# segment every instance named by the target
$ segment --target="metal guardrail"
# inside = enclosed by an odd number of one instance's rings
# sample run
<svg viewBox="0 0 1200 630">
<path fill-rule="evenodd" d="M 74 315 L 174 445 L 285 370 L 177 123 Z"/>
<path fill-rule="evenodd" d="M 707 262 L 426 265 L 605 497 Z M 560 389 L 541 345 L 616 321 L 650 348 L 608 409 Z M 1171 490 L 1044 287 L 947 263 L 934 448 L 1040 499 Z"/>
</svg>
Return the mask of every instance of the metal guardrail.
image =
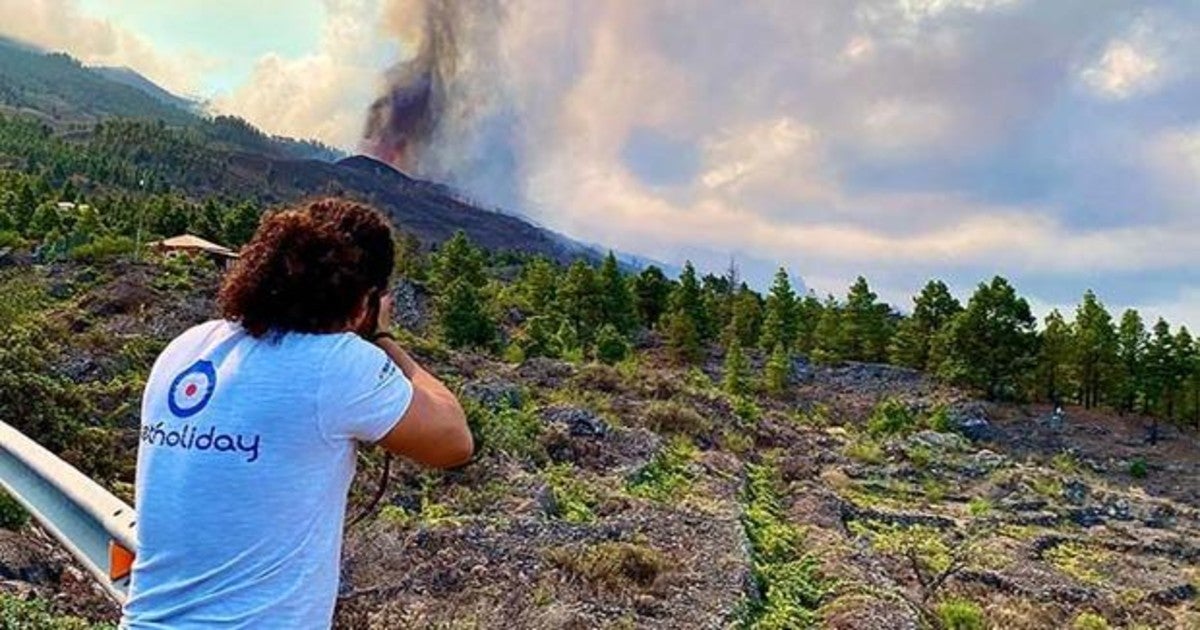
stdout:
<svg viewBox="0 0 1200 630">
<path fill-rule="evenodd" d="M 129 578 L 136 542 L 136 513 L 131 507 L 75 468 L 6 423 L 0 421 L 0 485 L 32 514 L 42 526 L 80 561 L 118 603 L 123 604 L 127 596 Z"/>
</svg>

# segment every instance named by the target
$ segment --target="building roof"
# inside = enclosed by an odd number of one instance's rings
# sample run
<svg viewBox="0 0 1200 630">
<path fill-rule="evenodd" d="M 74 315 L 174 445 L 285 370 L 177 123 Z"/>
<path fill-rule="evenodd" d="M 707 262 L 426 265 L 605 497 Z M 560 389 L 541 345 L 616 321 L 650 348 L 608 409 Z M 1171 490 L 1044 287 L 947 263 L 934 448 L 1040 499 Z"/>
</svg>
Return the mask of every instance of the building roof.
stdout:
<svg viewBox="0 0 1200 630">
<path fill-rule="evenodd" d="M 182 235 L 162 240 L 154 244 L 157 248 L 177 250 L 197 250 L 225 257 L 235 258 L 239 255 L 230 249 L 190 234 Z"/>
</svg>

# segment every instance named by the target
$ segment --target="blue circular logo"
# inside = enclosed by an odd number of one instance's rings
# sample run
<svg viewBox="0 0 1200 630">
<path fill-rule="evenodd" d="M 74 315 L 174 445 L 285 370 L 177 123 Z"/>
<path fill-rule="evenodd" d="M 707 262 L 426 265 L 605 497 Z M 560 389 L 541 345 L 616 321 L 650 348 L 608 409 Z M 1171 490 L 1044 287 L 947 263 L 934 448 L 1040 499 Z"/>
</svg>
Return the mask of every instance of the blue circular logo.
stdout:
<svg viewBox="0 0 1200 630">
<path fill-rule="evenodd" d="M 206 360 L 198 360 L 176 377 L 172 383 L 169 391 L 168 402 L 170 410 L 175 416 L 182 418 L 189 417 L 201 411 L 207 404 L 215 388 L 216 378 L 215 368 L 211 362 Z"/>
</svg>

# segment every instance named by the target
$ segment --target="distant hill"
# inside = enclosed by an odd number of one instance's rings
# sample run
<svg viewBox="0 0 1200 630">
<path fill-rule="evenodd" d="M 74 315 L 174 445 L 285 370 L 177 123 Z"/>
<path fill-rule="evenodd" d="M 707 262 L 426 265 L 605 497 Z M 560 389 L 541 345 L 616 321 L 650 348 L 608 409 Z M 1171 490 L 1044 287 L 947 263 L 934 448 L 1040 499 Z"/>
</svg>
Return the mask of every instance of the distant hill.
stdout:
<svg viewBox="0 0 1200 630">
<path fill-rule="evenodd" d="M 97 66 L 89 68 L 94 72 L 99 74 L 106 79 L 132 87 L 165 104 L 185 110 L 193 110 L 199 107 L 199 102 L 178 96 L 160 86 L 131 68 L 127 67 Z"/>
<path fill-rule="evenodd" d="M 34 116 L 62 131 L 90 127 L 101 120 L 119 118 L 161 122 L 171 126 L 195 128 L 214 141 L 232 148 L 286 158 L 332 160 L 345 156 L 340 151 L 311 140 L 300 140 L 267 135 L 240 119 L 226 116 L 210 117 L 203 115 L 197 103 L 175 95 L 129 68 L 88 67 L 66 54 L 45 52 L 17 40 L 0 37 L 0 111 Z"/>
</svg>

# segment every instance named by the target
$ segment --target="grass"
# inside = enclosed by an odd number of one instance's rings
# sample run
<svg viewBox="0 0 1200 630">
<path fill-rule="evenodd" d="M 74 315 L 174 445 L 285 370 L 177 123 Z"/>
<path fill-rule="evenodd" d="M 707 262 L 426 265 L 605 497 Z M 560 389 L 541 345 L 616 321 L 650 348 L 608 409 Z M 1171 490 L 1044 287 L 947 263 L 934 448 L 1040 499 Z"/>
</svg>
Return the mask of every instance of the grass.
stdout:
<svg viewBox="0 0 1200 630">
<path fill-rule="evenodd" d="M 815 627 L 819 620 L 818 609 L 834 585 L 820 573 L 817 559 L 804 551 L 804 531 L 787 519 L 778 498 L 778 473 L 771 464 L 748 466 L 743 524 L 751 545 L 754 577 L 761 597 L 748 606 L 742 626 L 756 630 L 776 630 Z"/>
<path fill-rule="evenodd" d="M 986 620 L 982 610 L 977 603 L 962 599 L 949 599 L 938 604 L 935 608 L 934 612 L 942 628 L 946 630 L 984 630 L 986 626 Z"/>
<path fill-rule="evenodd" d="M 1098 614 L 1090 612 L 1083 612 L 1076 617 L 1071 626 L 1072 630 L 1107 630 L 1111 627 L 1106 619 L 1102 616 Z"/>
<path fill-rule="evenodd" d="M 668 560 L 661 552 L 653 548 L 629 542 L 604 542 L 590 547 L 560 547 L 549 550 L 546 556 L 551 563 L 591 584 L 610 590 L 647 589 L 669 568 Z"/>
<path fill-rule="evenodd" d="M 993 510 L 993 505 L 989 500 L 983 497 L 974 497 L 967 504 L 968 513 L 974 517 L 980 517 L 985 516 Z"/>
<path fill-rule="evenodd" d="M 1072 453 L 1064 451 L 1053 456 L 1051 460 L 1052 467 L 1059 472 L 1065 474 L 1074 474 L 1079 472 L 1081 466 L 1077 457 Z"/>
<path fill-rule="evenodd" d="M 894 399 L 887 399 L 876 406 L 867 422 L 867 432 L 872 436 L 877 438 L 910 433 L 919 426 L 919 418 L 906 404 Z"/>
<path fill-rule="evenodd" d="M 465 406 L 469 424 L 473 431 L 477 446 L 481 450 L 508 455 L 520 459 L 531 459 L 540 460 L 545 453 L 538 439 L 545 425 L 529 407 L 503 407 L 496 411 L 491 411 L 481 405 L 468 402 Z"/>
<path fill-rule="evenodd" d="M 872 464 L 882 464 L 886 459 L 883 449 L 878 442 L 865 437 L 861 437 L 845 445 L 844 451 L 845 455 L 850 458 L 863 463 Z"/>
<path fill-rule="evenodd" d="M 578 470 L 568 462 L 549 466 L 544 473 L 546 480 L 554 499 L 555 515 L 565 521 L 573 523 L 588 523 L 595 519 L 594 508 L 598 500 L 596 492 L 580 479 Z"/>
<path fill-rule="evenodd" d="M 656 401 L 648 405 L 643 415 L 643 421 L 646 427 L 659 433 L 695 436 L 709 433 L 712 429 L 712 423 L 693 408 L 677 401 Z"/>
<path fill-rule="evenodd" d="M 677 436 L 670 440 L 664 448 L 659 451 L 652 460 L 636 472 L 627 484 L 627 489 L 633 496 L 661 502 L 666 502 L 682 498 L 691 486 L 694 474 L 688 469 L 696 454 L 696 449 L 689 437 Z"/>
<path fill-rule="evenodd" d="M 4 594 L 0 596 L 0 630 L 90 630 L 111 629 L 116 627 L 108 624 L 93 624 L 79 617 L 58 615 L 52 612 L 46 601 L 37 599 L 25 600 L 12 595 Z"/>
<path fill-rule="evenodd" d="M 1059 571 L 1082 583 L 1095 586 L 1102 585 L 1108 580 L 1100 568 L 1106 560 L 1108 555 L 1103 551 L 1091 549 L 1083 544 L 1072 542 L 1065 542 L 1044 551 L 1042 557 Z"/>
</svg>

